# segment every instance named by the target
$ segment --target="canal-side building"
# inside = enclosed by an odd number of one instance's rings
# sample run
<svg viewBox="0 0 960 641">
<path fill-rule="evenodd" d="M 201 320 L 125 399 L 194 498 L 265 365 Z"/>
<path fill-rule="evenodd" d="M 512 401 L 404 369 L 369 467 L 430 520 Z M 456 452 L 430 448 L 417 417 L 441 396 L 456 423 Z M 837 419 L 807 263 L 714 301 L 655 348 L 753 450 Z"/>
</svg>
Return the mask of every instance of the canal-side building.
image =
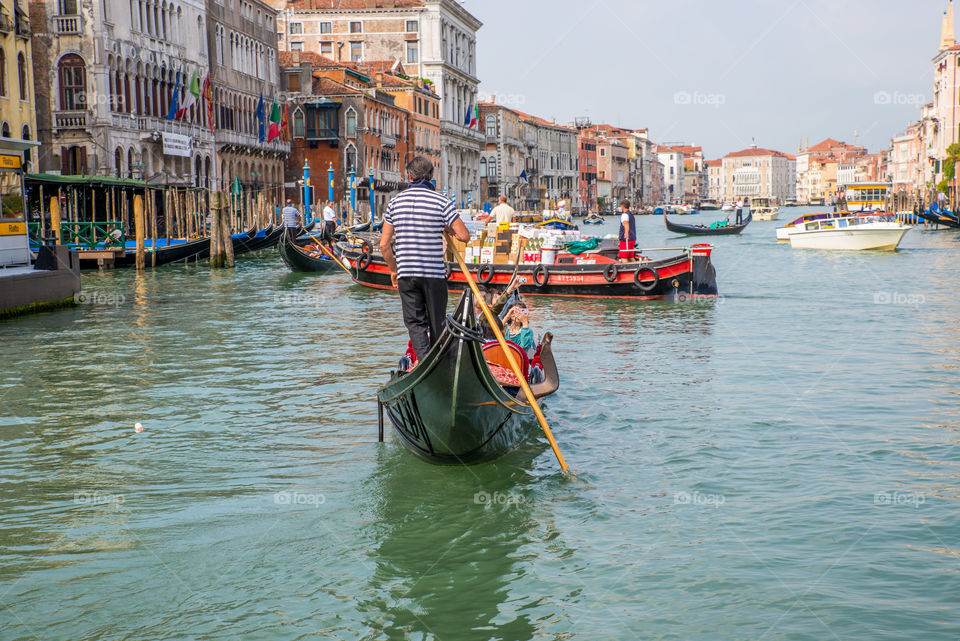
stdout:
<svg viewBox="0 0 960 641">
<path fill-rule="evenodd" d="M 207 22 L 207 49 L 210 53 L 209 73 L 214 121 L 212 128 L 216 155 L 214 179 L 217 189 L 229 189 L 236 177 L 245 188 L 264 195 L 269 203 L 281 202 L 286 157 L 289 152 L 289 143 L 282 137 L 269 141 L 269 120 L 274 99 L 278 100 L 278 109 L 282 109 L 278 59 L 276 11 L 261 0 L 242 0 L 235 6 L 220 0 L 206 0 Z M 260 139 L 257 108 L 262 95 L 264 103 L 264 140 Z"/>
<path fill-rule="evenodd" d="M 543 207 L 552 207 L 560 200 L 565 200 L 568 211 L 572 206 L 577 191 L 578 175 L 578 137 L 576 128 L 521 112 L 520 117 L 523 127 L 523 142 L 527 151 L 527 199 L 528 207 L 534 205 L 534 199 Z"/>
<path fill-rule="evenodd" d="M 31 24 L 23 3 L 16 0 L 0 0 L 0 137 L 7 139 L 17 139 L 25 141 L 36 141 L 37 134 L 34 73 L 33 69 L 32 34 Z M 27 147 L 22 152 L 23 168 L 28 172 L 37 170 L 37 150 Z"/>
<path fill-rule="evenodd" d="M 723 198 L 722 169 L 722 159 L 716 159 L 714 160 L 708 160 L 704 162 L 706 170 L 707 184 L 706 197 L 711 200 L 718 202 Z"/>
<path fill-rule="evenodd" d="M 664 199 L 669 202 L 680 201 L 683 197 L 683 163 L 684 155 L 682 150 L 668 145 L 660 145 L 657 150 L 658 160 L 664 165 L 664 176 L 665 190 Z"/>
<path fill-rule="evenodd" d="M 479 174 L 480 188 L 480 208 L 484 203 L 495 205 L 500 195 L 506 196 L 511 205 L 519 209 L 524 209 L 532 171 L 527 171 L 527 149 L 523 141 L 524 126 L 517 111 L 504 107 L 493 102 L 479 102 L 480 125 L 484 136 L 484 147 L 481 153 Z M 535 127 L 531 124 L 532 134 L 528 138 L 532 140 L 535 135 Z M 533 197 L 537 198 L 536 191 L 532 190 Z"/>
<path fill-rule="evenodd" d="M 616 138 L 608 138 L 603 136 L 598 139 L 597 150 L 597 194 L 601 209 L 605 211 L 615 211 L 618 202 L 629 197 L 629 151 L 626 145 Z"/>
<path fill-rule="evenodd" d="M 384 76 L 379 79 L 366 75 L 353 65 L 343 65 L 310 52 L 280 52 L 283 89 L 287 93 L 292 123 L 290 156 L 286 168 L 288 198 L 301 199 L 303 163 L 309 161 L 315 204 L 327 198 L 328 170 L 333 167 L 334 199 L 341 211 L 349 211 L 350 172 L 353 168 L 357 213 L 368 216 L 370 172 L 373 171 L 375 204 L 380 215 L 391 197 L 406 186 L 404 175 L 406 161 L 410 158 L 409 145 L 411 114 L 398 104 L 396 83 Z"/>
<path fill-rule="evenodd" d="M 597 211 L 597 153 L 598 137 L 596 128 L 584 119 L 577 120 L 578 152 L 578 198 L 573 209 L 583 213 Z"/>
<path fill-rule="evenodd" d="M 830 137 L 814 145 L 800 148 L 796 158 L 797 184 L 796 182 L 797 201 L 802 204 L 815 203 L 829 203 L 836 194 L 838 185 L 843 184 L 840 178 L 842 165 L 854 165 L 857 159 L 866 154 L 865 148 L 839 141 Z"/>
<path fill-rule="evenodd" d="M 418 76 L 430 81 L 440 98 L 441 128 L 441 179 L 451 196 L 455 195 L 459 205 L 465 204 L 469 192 L 474 202 L 478 200 L 480 159 L 484 138 L 477 115 L 478 111 L 476 57 L 476 35 L 482 24 L 457 0 L 269 0 L 279 11 L 277 24 L 281 50 L 318 53 L 336 62 L 361 62 L 375 60 L 388 60 L 402 63 L 410 76 Z"/>
<path fill-rule="evenodd" d="M 778 151 L 761 148 L 754 145 L 746 149 L 727 154 L 722 160 L 721 169 L 723 190 L 720 198 L 726 201 L 733 201 L 745 198 L 764 197 L 776 199 L 780 203 L 796 198 L 796 160 L 794 156 Z"/>
<path fill-rule="evenodd" d="M 141 178 L 153 184 L 206 185 L 212 175 L 215 150 L 202 98 L 177 120 L 166 119 L 177 82 L 182 88 L 195 72 L 202 78 L 209 67 L 205 0 L 106 2 L 84 2 L 80 0 L 33 0 L 30 4 L 31 21 L 34 25 L 34 71 L 36 78 L 37 122 L 38 136 L 46 150 L 40 157 L 39 170 L 73 174 L 107 175 Z"/>
<path fill-rule="evenodd" d="M 439 96 L 433 91 L 433 86 L 422 79 L 377 71 L 375 77 L 378 88 L 394 97 L 396 106 L 408 113 L 407 154 L 400 162 L 400 174 L 405 175 L 406 162 L 415 155 L 423 156 L 431 160 L 434 166 L 434 173 L 437 189 L 443 189 L 441 135 L 440 104 Z"/>
</svg>

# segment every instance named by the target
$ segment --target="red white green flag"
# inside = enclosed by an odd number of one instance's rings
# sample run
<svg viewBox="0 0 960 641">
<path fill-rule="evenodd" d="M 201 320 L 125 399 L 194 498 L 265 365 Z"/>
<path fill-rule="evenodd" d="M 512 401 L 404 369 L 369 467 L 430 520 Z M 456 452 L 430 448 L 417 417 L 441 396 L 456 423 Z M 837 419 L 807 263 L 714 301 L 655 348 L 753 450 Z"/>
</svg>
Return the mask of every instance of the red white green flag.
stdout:
<svg viewBox="0 0 960 641">
<path fill-rule="evenodd" d="M 275 96 L 274 98 L 271 111 L 269 121 L 270 122 L 267 143 L 272 141 L 280 136 L 281 116 L 279 105 Z"/>
</svg>

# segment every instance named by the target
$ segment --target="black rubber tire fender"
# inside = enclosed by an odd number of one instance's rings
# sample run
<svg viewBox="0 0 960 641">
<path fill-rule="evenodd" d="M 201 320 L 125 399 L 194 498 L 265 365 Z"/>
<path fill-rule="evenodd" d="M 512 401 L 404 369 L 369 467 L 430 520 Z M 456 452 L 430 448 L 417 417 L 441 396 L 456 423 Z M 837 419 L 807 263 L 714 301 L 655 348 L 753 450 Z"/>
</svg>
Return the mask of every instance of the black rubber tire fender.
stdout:
<svg viewBox="0 0 960 641">
<path fill-rule="evenodd" d="M 495 271 L 493 264 L 483 264 L 478 268 L 477 277 L 478 282 L 482 284 L 488 284 L 493 278 Z"/>
<path fill-rule="evenodd" d="M 366 271 L 372 263 L 372 258 L 369 252 L 364 252 L 357 258 L 357 269 L 361 271 Z"/>
<path fill-rule="evenodd" d="M 603 271 L 603 275 L 606 281 L 609 283 L 616 281 L 619 274 L 619 263 L 609 263 L 604 267 Z"/>
<path fill-rule="evenodd" d="M 649 266 L 640 266 L 634 274 L 634 284 L 640 291 L 645 293 L 653 291 L 659 283 L 660 277 L 656 268 Z M 648 284 L 641 283 L 640 275 L 645 272 L 649 272 L 654 276 L 653 281 Z"/>
<path fill-rule="evenodd" d="M 541 263 L 534 268 L 532 275 L 534 285 L 538 287 L 544 287 L 549 282 L 550 274 L 548 267 Z M 542 274 L 542 280 L 537 276 Z"/>
</svg>

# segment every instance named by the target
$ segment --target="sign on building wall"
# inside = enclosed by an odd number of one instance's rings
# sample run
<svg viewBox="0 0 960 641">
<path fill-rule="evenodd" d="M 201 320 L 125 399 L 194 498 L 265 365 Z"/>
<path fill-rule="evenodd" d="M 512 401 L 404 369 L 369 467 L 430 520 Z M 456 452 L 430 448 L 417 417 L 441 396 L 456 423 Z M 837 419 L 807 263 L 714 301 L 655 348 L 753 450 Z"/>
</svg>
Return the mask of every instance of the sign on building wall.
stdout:
<svg viewBox="0 0 960 641">
<path fill-rule="evenodd" d="M 163 154 L 166 155 L 184 157 L 192 157 L 192 138 L 188 136 L 163 132 Z"/>
</svg>

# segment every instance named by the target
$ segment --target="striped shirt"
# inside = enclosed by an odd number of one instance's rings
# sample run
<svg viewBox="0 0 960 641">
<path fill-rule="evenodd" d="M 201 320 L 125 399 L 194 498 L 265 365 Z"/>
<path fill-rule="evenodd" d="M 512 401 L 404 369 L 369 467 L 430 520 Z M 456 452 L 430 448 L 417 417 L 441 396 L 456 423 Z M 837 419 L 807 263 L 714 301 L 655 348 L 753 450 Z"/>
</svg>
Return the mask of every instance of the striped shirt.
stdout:
<svg viewBox="0 0 960 641">
<path fill-rule="evenodd" d="M 446 279 L 442 231 L 460 218 L 453 202 L 429 188 L 415 185 L 398 194 L 390 203 L 384 215 L 383 221 L 392 225 L 395 231 L 395 253 L 399 278 L 419 277 Z"/>
<path fill-rule="evenodd" d="M 292 206 L 288 205 L 282 209 L 282 214 L 283 226 L 288 228 L 297 227 L 297 218 L 299 215 L 299 211 Z"/>
</svg>

